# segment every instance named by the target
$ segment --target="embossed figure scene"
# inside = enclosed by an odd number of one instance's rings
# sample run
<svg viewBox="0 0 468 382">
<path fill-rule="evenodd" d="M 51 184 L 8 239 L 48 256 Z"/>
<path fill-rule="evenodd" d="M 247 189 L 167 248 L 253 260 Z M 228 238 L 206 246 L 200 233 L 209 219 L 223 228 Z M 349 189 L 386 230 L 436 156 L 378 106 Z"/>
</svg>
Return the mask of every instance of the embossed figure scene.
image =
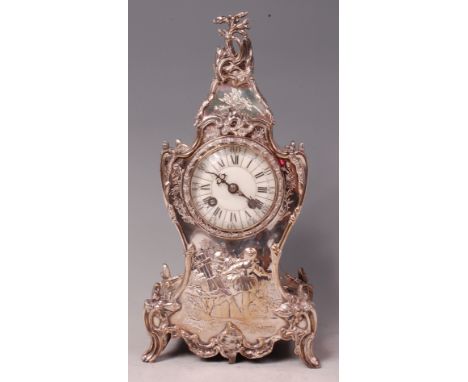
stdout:
<svg viewBox="0 0 468 382">
<path fill-rule="evenodd" d="M 271 132 L 274 122 L 270 109 L 258 90 L 253 77 L 253 59 L 251 42 L 247 34 L 248 26 L 245 11 L 238 14 L 215 18 L 215 24 L 227 24 L 227 29 L 218 30 L 225 40 L 225 46 L 217 50 L 215 75 L 208 98 L 202 105 L 196 119 L 197 138 L 191 146 L 177 140 L 174 148 L 164 142 L 161 158 L 161 177 L 166 205 L 170 216 L 180 235 L 185 252 L 184 274 L 176 276 L 172 275 L 168 265 L 163 265 L 162 280 L 154 285 L 151 298 L 145 301 L 145 323 L 152 342 L 142 358 L 147 362 L 154 362 L 172 337 L 182 338 L 192 352 L 201 357 L 210 357 L 220 354 L 232 363 L 239 354 L 247 358 L 260 358 L 270 353 L 278 340 L 295 341 L 295 351 L 308 367 L 319 367 L 320 363 L 313 351 L 313 342 L 317 328 L 317 319 L 312 298 L 312 289 L 302 267 L 296 276 L 279 274 L 279 262 L 285 242 L 301 210 L 307 183 L 307 163 L 303 144 L 292 143 L 280 149 L 275 143 Z"/>
<path fill-rule="evenodd" d="M 271 271 L 264 269 L 254 247 L 243 250 L 240 256 L 229 255 L 225 247 L 220 245 L 213 246 L 208 242 L 204 242 L 193 261 L 191 278 L 185 291 L 181 298 L 182 312 L 174 314 L 171 321 L 180 323 L 181 327 L 190 327 L 203 340 L 208 340 L 212 334 L 221 331 L 225 326 L 227 322 L 231 322 L 247 333 L 253 331 L 258 335 L 265 336 L 278 330 L 284 323 L 279 317 L 271 313 L 281 302 L 281 296 L 271 282 Z M 207 331 L 206 324 L 210 327 Z"/>
</svg>

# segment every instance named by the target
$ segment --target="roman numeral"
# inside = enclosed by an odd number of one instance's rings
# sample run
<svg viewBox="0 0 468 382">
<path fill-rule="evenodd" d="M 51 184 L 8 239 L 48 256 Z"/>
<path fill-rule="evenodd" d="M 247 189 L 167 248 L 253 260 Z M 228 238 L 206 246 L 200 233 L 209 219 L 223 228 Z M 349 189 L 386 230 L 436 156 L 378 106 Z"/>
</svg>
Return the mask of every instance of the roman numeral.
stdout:
<svg viewBox="0 0 468 382">
<path fill-rule="evenodd" d="M 230 151 L 233 153 L 239 153 L 241 149 L 240 146 L 230 146 Z"/>
<path fill-rule="evenodd" d="M 213 216 L 217 218 L 220 218 L 222 213 L 222 209 L 221 211 L 220 207 L 217 207 L 213 213 Z"/>
<path fill-rule="evenodd" d="M 237 218 L 235 213 L 231 212 L 230 215 L 230 222 L 237 222 Z"/>
<path fill-rule="evenodd" d="M 203 190 L 210 190 L 210 184 L 204 184 L 200 186 L 200 189 Z"/>
<path fill-rule="evenodd" d="M 252 217 L 247 210 L 244 211 L 245 213 L 248 217 L 248 218 L 252 218 Z"/>
<path fill-rule="evenodd" d="M 234 165 L 238 165 L 239 163 L 239 155 L 230 155 L 231 160 Z"/>
<path fill-rule="evenodd" d="M 273 171 L 269 168 L 268 168 L 264 170 L 264 174 L 266 175 L 270 175 L 272 172 Z"/>
<path fill-rule="evenodd" d="M 246 168 L 250 168 L 249 167 L 253 161 L 255 159 L 251 159 L 246 167 Z"/>
<path fill-rule="evenodd" d="M 216 163 L 218 163 L 220 167 L 225 167 L 225 164 L 223 160 L 221 159 Z"/>
<path fill-rule="evenodd" d="M 262 193 L 266 193 L 267 191 L 267 187 L 258 187 L 257 190 L 257 192 Z"/>
<path fill-rule="evenodd" d="M 255 173 L 255 178 L 259 178 L 265 175 L 263 171 L 261 172 L 260 172 L 256 174 Z"/>
</svg>

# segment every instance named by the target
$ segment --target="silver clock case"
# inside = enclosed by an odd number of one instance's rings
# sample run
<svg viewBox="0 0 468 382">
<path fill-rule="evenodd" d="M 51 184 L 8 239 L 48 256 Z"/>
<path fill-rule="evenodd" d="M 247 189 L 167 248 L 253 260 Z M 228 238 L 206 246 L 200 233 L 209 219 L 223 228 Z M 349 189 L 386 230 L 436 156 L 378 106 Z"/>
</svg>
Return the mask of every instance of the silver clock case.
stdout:
<svg viewBox="0 0 468 382">
<path fill-rule="evenodd" d="M 279 261 L 285 241 L 301 210 L 307 183 L 307 163 L 302 144 L 298 147 L 293 143 L 281 149 L 274 143 L 272 135 L 273 117 L 253 78 L 253 61 L 251 44 L 246 32 L 248 28 L 245 11 L 236 15 L 216 18 L 215 23 L 226 23 L 228 28 L 218 30 L 225 39 L 225 46 L 217 50 L 215 75 L 208 98 L 202 105 L 196 118 L 197 138 L 191 146 L 178 141 L 174 148 L 164 143 L 161 161 L 161 176 L 165 200 L 170 216 L 178 230 L 185 249 L 185 271 L 183 275 L 172 276 L 168 266 L 163 266 L 162 281 L 154 285 L 152 297 L 145 302 L 145 323 L 151 338 L 150 346 L 143 356 L 143 361 L 154 362 L 171 336 L 183 338 L 192 352 L 202 357 L 211 357 L 219 353 L 233 363 L 238 353 L 248 358 L 260 358 L 270 353 L 277 340 L 295 340 L 295 351 L 309 367 L 319 367 L 312 345 L 318 324 L 312 298 L 312 289 L 301 267 L 297 277 L 279 274 Z M 197 162 L 208 152 L 224 145 L 236 144 L 261 147 L 277 178 L 277 192 L 274 205 L 265 219 L 252 229 L 230 232 L 211 225 L 201 218 L 194 208 L 190 190 L 190 177 Z"/>
</svg>

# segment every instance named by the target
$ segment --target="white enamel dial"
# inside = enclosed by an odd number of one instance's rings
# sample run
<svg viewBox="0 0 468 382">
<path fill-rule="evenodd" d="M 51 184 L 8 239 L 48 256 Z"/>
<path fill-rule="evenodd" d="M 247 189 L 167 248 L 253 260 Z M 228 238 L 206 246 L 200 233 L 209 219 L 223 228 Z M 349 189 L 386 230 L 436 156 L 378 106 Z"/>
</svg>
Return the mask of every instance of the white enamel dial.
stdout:
<svg viewBox="0 0 468 382">
<path fill-rule="evenodd" d="M 194 169 L 190 182 L 191 194 L 194 207 L 200 217 L 211 226 L 224 231 L 242 231 L 250 229 L 266 219 L 277 196 L 277 180 L 274 172 L 269 162 L 262 151 L 240 144 L 229 144 L 212 151 L 199 160 Z"/>
</svg>

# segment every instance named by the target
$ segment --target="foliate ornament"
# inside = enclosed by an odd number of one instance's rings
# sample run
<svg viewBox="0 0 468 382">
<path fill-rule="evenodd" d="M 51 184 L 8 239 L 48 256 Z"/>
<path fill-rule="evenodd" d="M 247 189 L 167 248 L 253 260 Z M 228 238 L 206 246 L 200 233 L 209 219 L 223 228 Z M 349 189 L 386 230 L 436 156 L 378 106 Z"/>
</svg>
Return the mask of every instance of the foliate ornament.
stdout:
<svg viewBox="0 0 468 382">
<path fill-rule="evenodd" d="M 224 95 L 219 99 L 220 103 L 219 105 L 215 106 L 215 110 L 221 113 L 228 111 L 243 109 L 253 112 L 255 111 L 259 113 L 263 112 L 252 102 L 252 101 L 242 95 L 242 90 L 236 88 L 232 88 L 229 92 L 224 93 Z"/>
<path fill-rule="evenodd" d="M 169 194 L 171 203 L 175 208 L 181 217 L 184 222 L 191 224 L 195 224 L 194 220 L 188 211 L 186 205 L 183 200 L 181 186 L 182 188 L 182 180 L 183 170 L 182 166 L 183 160 L 179 159 L 172 164 L 171 177 L 170 175 L 171 180 Z"/>
<path fill-rule="evenodd" d="M 255 127 L 254 125 L 245 120 L 243 116 L 235 112 L 230 110 L 225 118 L 221 132 L 222 135 L 227 135 L 231 134 L 237 136 L 244 137 L 252 132 Z"/>
<path fill-rule="evenodd" d="M 201 357 L 211 357 L 220 354 L 232 363 L 238 355 L 253 359 L 269 354 L 278 340 L 295 341 L 295 351 L 309 367 L 319 367 L 312 345 L 317 329 L 315 308 L 312 302 L 312 289 L 302 268 L 296 277 L 287 274 L 281 276 L 279 270 L 280 257 L 286 240 L 301 210 L 307 182 L 307 164 L 302 144 L 297 148 L 293 142 L 283 149 L 277 147 L 272 137 L 273 117 L 253 78 L 253 64 L 252 45 L 247 34 L 248 26 L 245 11 L 234 15 L 218 17 L 213 21 L 218 24 L 226 24 L 226 28 L 218 30 L 225 40 L 225 46 L 217 50 L 214 79 L 207 100 L 202 104 L 195 121 L 197 137 L 194 143 L 189 145 L 177 140 L 174 146 L 164 143 L 161 158 L 161 177 L 165 201 L 169 214 L 181 237 L 184 248 L 184 274 L 176 276 L 172 275 L 168 265 L 164 264 L 161 273 L 162 280 L 154 285 L 151 298 L 145 301 L 144 321 L 151 338 L 150 346 L 142 357 L 144 362 L 154 362 L 172 337 L 182 338 L 192 352 Z"/>
<path fill-rule="evenodd" d="M 215 18 L 214 22 L 217 24 L 227 24 L 227 29 L 219 29 L 218 31 L 225 40 L 225 47 L 217 49 L 216 68 L 217 79 L 222 83 L 229 82 L 236 86 L 242 85 L 250 79 L 253 68 L 253 58 L 250 40 L 247 35 L 247 30 L 249 29 L 248 20 L 243 18 L 247 16 L 247 12 L 241 12 L 233 16 L 229 15 Z"/>
</svg>

